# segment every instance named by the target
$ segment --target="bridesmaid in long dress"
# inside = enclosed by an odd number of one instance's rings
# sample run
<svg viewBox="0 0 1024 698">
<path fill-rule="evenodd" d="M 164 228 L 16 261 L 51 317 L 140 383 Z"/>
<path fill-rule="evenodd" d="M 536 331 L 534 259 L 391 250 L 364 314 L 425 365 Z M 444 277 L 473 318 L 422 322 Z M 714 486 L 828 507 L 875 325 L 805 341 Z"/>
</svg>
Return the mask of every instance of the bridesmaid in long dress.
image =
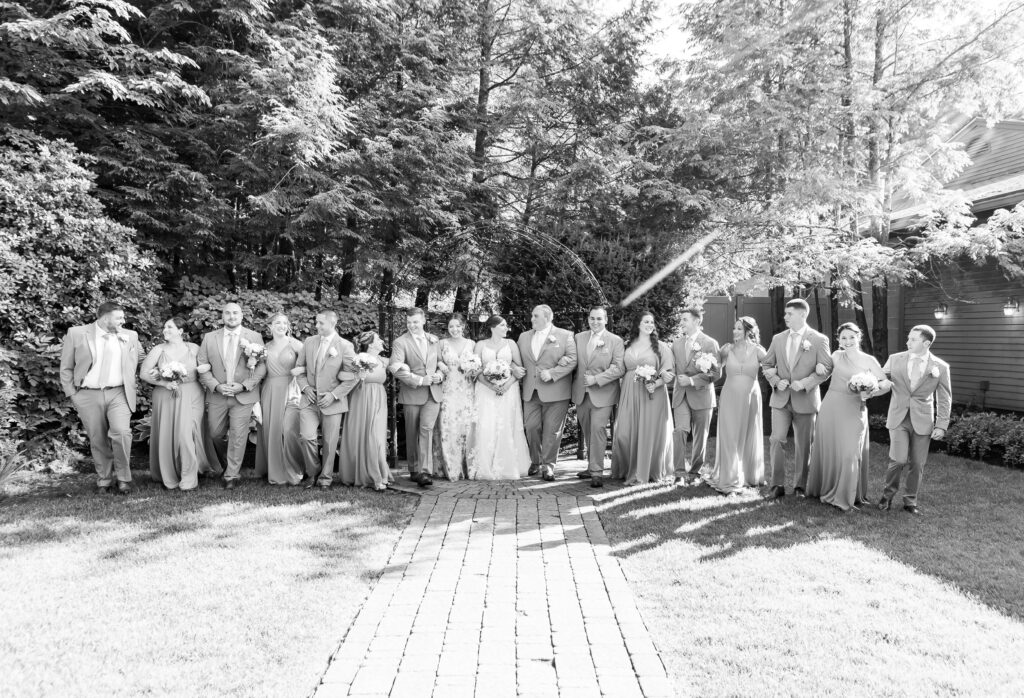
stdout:
<svg viewBox="0 0 1024 698">
<path fill-rule="evenodd" d="M 767 351 L 760 345 L 759 329 L 754 318 L 743 316 L 736 321 L 733 331 L 733 342 L 721 348 L 721 359 L 726 371 L 726 378 L 720 397 L 715 462 L 708 481 L 710 486 L 726 495 L 741 492 L 743 488 L 760 486 L 764 480 L 764 446 L 762 412 L 762 396 L 758 380 L 759 366 Z"/>
<path fill-rule="evenodd" d="M 150 445 L 150 473 L 153 480 L 161 481 L 167 489 L 191 490 L 197 488 L 199 471 L 208 469 L 203 437 L 205 399 L 203 390 L 197 379 L 197 360 L 199 345 L 184 341 L 183 330 L 185 323 L 181 317 L 171 317 L 163 326 L 164 342 L 152 349 L 143 362 L 140 372 L 142 379 L 155 386 L 152 395 Z M 160 372 L 171 363 L 181 364 L 187 373 L 182 379 L 174 381 L 160 377 Z"/>
<path fill-rule="evenodd" d="M 298 485 L 303 478 L 303 463 L 298 434 L 299 413 L 297 405 L 288 405 L 289 386 L 293 378 L 292 373 L 303 345 L 300 341 L 290 336 L 290 320 L 282 312 L 271 316 L 269 322 L 272 338 L 265 346 L 267 353 L 267 373 L 261 388 L 260 401 L 263 417 L 262 424 L 257 432 L 256 473 L 258 477 L 267 477 L 269 483 L 275 485 Z"/>
<path fill-rule="evenodd" d="M 380 357 L 385 345 L 375 332 L 369 331 L 360 334 L 356 339 L 357 359 L 367 355 L 377 360 L 376 367 L 358 371 L 359 384 L 349 395 L 349 409 L 339 445 L 340 460 L 339 479 L 342 484 L 349 486 L 371 487 L 376 490 L 385 490 L 389 482 L 393 481 L 387 458 L 387 399 L 385 387 L 387 360 Z"/>
<path fill-rule="evenodd" d="M 807 488 L 807 497 L 815 497 L 844 511 L 857 508 L 868 501 L 867 488 L 869 457 L 869 441 L 866 399 L 882 394 L 891 387 L 876 359 L 860 350 L 861 330 L 853 323 L 845 323 L 839 327 L 838 341 L 839 349 L 832 354 L 833 368 L 830 385 L 817 417 L 810 455 Z M 851 377 L 859 373 L 872 373 L 879 381 L 879 388 L 868 395 L 851 391 L 848 386 Z"/>
<path fill-rule="evenodd" d="M 627 485 L 660 481 L 674 474 L 672 437 L 673 425 L 666 385 L 673 380 L 673 359 L 669 345 L 658 340 L 654 316 L 648 312 L 641 312 L 635 318 L 626 342 L 624 360 L 626 372 L 623 378 L 614 434 L 611 466 L 613 479 L 624 479 Z M 636 370 L 642 366 L 653 367 L 655 372 L 654 380 L 649 383 L 642 379 L 637 380 Z"/>
<path fill-rule="evenodd" d="M 465 337 L 466 324 L 461 314 L 454 314 L 448 324 L 448 337 L 441 340 L 439 344 L 441 363 L 439 367 L 446 377 L 442 385 L 442 396 L 434 443 L 434 462 L 440 465 L 445 476 L 452 481 L 465 477 L 466 453 L 466 441 L 473 422 L 473 412 L 476 372 L 468 373 L 462 370 L 461 366 L 464 359 L 474 355 L 475 341 Z"/>
</svg>

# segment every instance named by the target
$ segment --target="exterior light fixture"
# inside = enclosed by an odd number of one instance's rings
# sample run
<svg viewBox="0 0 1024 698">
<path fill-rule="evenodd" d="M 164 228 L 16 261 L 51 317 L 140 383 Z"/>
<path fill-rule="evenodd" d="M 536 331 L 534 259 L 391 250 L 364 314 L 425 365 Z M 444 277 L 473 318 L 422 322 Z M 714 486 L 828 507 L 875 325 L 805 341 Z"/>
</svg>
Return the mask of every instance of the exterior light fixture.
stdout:
<svg viewBox="0 0 1024 698">
<path fill-rule="evenodd" d="M 935 308 L 933 312 L 935 319 L 940 320 L 946 317 L 948 313 L 948 306 L 944 303 L 939 303 Z"/>
<path fill-rule="evenodd" d="M 1008 317 L 1016 314 L 1019 310 L 1019 305 L 1018 301 L 1014 297 L 1008 298 L 1003 306 L 1003 314 Z"/>
<path fill-rule="evenodd" d="M 482 311 L 478 314 L 478 318 L 477 318 L 480 323 L 485 323 L 489 318 L 490 317 L 488 313 Z"/>
</svg>

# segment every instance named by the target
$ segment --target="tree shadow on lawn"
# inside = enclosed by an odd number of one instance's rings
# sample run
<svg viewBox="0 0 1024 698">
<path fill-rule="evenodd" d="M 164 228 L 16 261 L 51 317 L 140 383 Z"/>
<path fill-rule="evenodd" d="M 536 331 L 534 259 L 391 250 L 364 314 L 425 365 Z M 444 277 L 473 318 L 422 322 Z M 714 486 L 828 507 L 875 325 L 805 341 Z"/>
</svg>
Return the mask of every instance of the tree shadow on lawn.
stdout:
<svg viewBox="0 0 1024 698">
<path fill-rule="evenodd" d="M 1020 542 L 1020 531 L 1024 530 L 1024 472 L 934 453 L 930 457 L 919 499 L 924 516 L 915 517 L 903 511 L 899 497 L 891 511 L 880 511 L 874 505 L 846 513 L 830 505 L 789 495 L 778 501 L 766 500 L 754 489 L 737 496 L 724 497 L 707 486 L 680 488 L 649 485 L 596 495 L 595 504 L 616 556 L 625 557 L 656 548 L 670 540 L 682 540 L 699 548 L 698 562 L 711 562 L 734 556 L 751 547 L 778 549 L 830 539 L 852 539 L 922 572 L 943 579 L 978 597 L 981 602 L 1019 620 L 1024 620 L 1024 547 Z M 873 443 L 868 495 L 877 502 L 887 464 L 886 447 Z"/>
</svg>

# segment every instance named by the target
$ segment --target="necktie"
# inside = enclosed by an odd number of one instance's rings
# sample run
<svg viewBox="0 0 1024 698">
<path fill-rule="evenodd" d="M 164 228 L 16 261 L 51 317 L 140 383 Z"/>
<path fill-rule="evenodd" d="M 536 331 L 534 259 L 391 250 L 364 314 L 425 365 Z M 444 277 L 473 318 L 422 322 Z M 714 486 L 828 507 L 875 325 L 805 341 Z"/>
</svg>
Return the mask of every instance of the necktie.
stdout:
<svg viewBox="0 0 1024 698">
<path fill-rule="evenodd" d="M 588 354 L 593 354 L 597 344 L 598 338 L 599 340 L 599 335 L 593 333 L 588 343 Z"/>
<path fill-rule="evenodd" d="M 692 341 L 688 335 L 684 334 L 683 336 L 684 350 L 683 358 L 685 364 L 689 362 L 691 351 L 691 345 Z"/>
<path fill-rule="evenodd" d="M 538 359 L 543 345 L 544 337 L 541 332 L 536 332 L 532 342 L 532 348 L 535 359 Z"/>
<path fill-rule="evenodd" d="M 910 373 L 909 371 L 910 376 L 911 390 L 915 389 L 920 381 L 922 372 L 922 367 L 923 361 L 919 358 L 915 357 L 911 359 Z"/>
<path fill-rule="evenodd" d="M 797 358 L 799 345 L 799 333 L 791 331 L 789 339 L 788 358 L 788 362 L 791 369 L 794 367 Z"/>
<path fill-rule="evenodd" d="M 227 349 L 225 359 L 225 364 L 226 382 L 230 383 L 234 381 L 234 375 L 237 363 L 237 354 L 238 338 L 236 334 L 232 332 L 228 334 Z"/>
<path fill-rule="evenodd" d="M 328 339 L 321 338 L 318 352 L 315 364 L 315 372 L 319 373 L 323 365 L 329 343 Z"/>
<path fill-rule="evenodd" d="M 105 387 L 111 384 L 109 376 L 113 359 L 110 342 L 115 341 L 116 333 L 108 332 L 102 335 L 103 342 L 101 348 L 102 355 L 100 365 L 100 371 L 98 379 L 99 387 Z"/>
</svg>

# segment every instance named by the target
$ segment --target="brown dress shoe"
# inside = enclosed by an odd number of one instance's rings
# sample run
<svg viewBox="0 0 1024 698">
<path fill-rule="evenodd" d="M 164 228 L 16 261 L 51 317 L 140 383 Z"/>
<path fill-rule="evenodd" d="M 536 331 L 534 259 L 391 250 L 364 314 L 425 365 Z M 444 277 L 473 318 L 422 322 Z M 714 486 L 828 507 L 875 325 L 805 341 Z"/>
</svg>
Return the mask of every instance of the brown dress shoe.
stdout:
<svg viewBox="0 0 1024 698">
<path fill-rule="evenodd" d="M 590 485 L 591 488 L 599 488 L 603 487 L 603 478 L 599 477 L 592 477 Z"/>
<path fill-rule="evenodd" d="M 527 476 L 533 476 L 537 475 L 540 471 L 541 466 L 536 464 L 531 464 L 528 471 Z"/>
<path fill-rule="evenodd" d="M 132 490 L 130 484 L 126 482 L 118 482 L 117 487 L 117 493 L 119 494 L 126 495 L 130 494 Z"/>
<path fill-rule="evenodd" d="M 542 478 L 545 481 L 555 481 L 554 467 L 549 465 L 548 466 L 544 466 Z"/>
<path fill-rule="evenodd" d="M 592 477 L 591 472 L 590 474 L 589 470 L 585 470 L 577 473 L 577 477 L 580 479 L 591 479 Z"/>
</svg>

